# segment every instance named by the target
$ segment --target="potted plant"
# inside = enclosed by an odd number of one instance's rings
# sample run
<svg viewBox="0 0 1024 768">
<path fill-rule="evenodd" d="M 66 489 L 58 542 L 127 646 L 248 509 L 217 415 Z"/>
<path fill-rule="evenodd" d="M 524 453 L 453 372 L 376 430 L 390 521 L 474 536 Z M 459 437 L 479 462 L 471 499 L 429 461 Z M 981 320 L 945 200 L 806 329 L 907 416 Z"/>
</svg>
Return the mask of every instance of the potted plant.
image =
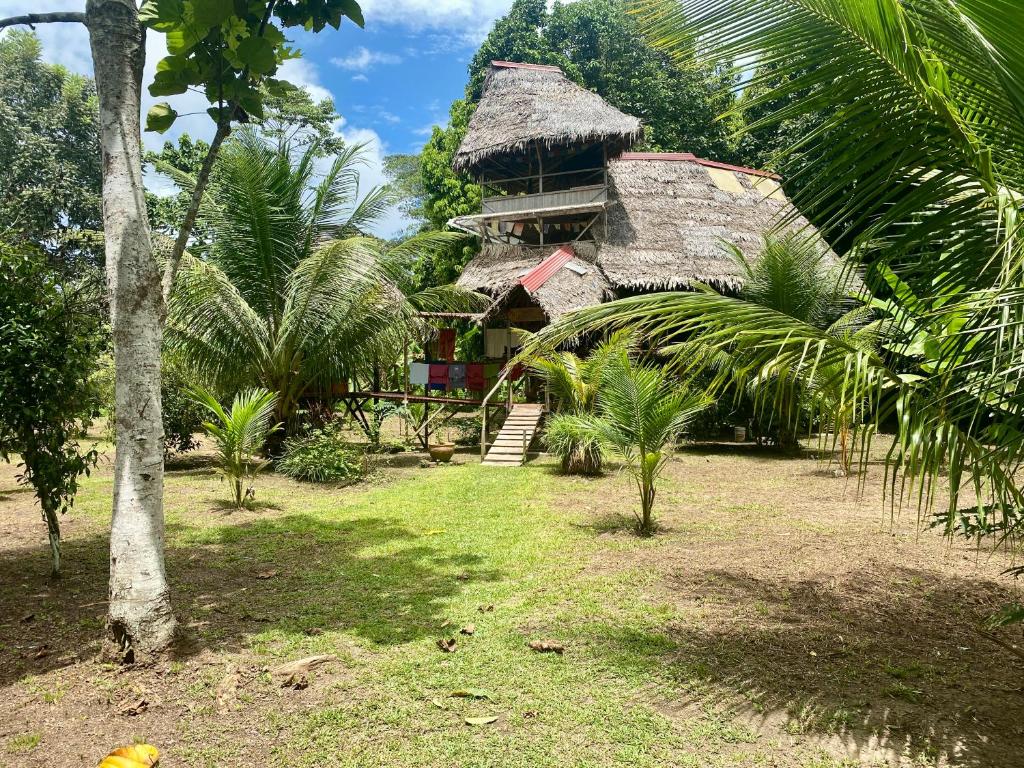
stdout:
<svg viewBox="0 0 1024 768">
<path fill-rule="evenodd" d="M 446 425 L 446 433 L 445 442 L 441 443 L 431 444 L 427 447 L 431 460 L 441 463 L 446 463 L 450 462 L 456 447 L 450 436 L 450 430 Z"/>
</svg>

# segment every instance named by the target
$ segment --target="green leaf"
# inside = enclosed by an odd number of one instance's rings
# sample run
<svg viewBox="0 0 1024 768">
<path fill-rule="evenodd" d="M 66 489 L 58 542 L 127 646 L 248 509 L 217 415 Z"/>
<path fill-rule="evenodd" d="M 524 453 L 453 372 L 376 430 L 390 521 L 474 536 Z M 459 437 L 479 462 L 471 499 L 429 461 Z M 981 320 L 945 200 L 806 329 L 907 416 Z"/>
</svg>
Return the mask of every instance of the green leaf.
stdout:
<svg viewBox="0 0 1024 768">
<path fill-rule="evenodd" d="M 199 36 L 193 28 L 185 25 L 178 25 L 166 31 L 166 41 L 168 53 L 174 55 L 187 53 L 193 47 L 205 36 L 205 32 Z"/>
<path fill-rule="evenodd" d="M 234 11 L 234 0 L 190 0 L 192 11 L 192 18 L 196 26 L 204 30 L 208 30 L 213 27 L 218 26 L 232 16 Z"/>
<path fill-rule="evenodd" d="M 365 27 L 365 21 L 359 4 L 354 0 L 341 0 L 340 5 L 341 14 L 349 18 L 361 28 Z"/>
<path fill-rule="evenodd" d="M 147 114 L 146 121 L 146 130 L 161 133 L 165 131 L 173 124 L 179 114 L 166 103 L 159 103 L 151 107 Z"/>
<path fill-rule="evenodd" d="M 250 37 L 240 42 L 235 52 L 239 60 L 249 67 L 250 71 L 256 74 L 263 74 L 271 72 L 275 67 L 277 62 L 274 47 L 268 40 L 260 37 Z"/>
<path fill-rule="evenodd" d="M 145 26 L 164 31 L 182 22 L 184 6 L 182 0 L 145 0 L 139 10 L 139 20 Z"/>
<path fill-rule="evenodd" d="M 188 83 L 183 72 L 177 71 L 158 71 L 148 89 L 151 96 L 164 96 L 181 94 L 187 91 Z"/>
</svg>

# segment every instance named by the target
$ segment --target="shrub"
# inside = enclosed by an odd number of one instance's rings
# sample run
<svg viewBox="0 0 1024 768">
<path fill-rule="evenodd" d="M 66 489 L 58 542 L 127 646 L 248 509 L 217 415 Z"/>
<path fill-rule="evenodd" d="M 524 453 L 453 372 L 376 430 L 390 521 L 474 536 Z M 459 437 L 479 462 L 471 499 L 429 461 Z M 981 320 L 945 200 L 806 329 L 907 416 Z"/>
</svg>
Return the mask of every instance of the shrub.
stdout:
<svg viewBox="0 0 1024 768">
<path fill-rule="evenodd" d="M 602 447 L 598 440 L 578 428 L 577 420 L 569 414 L 555 414 L 547 424 L 544 438 L 548 450 L 560 458 L 562 471 L 567 474 L 586 475 L 597 475 L 601 473 L 603 458 Z"/>
<path fill-rule="evenodd" d="M 206 414 L 205 409 L 189 394 L 193 383 L 187 375 L 181 364 L 165 357 L 163 362 L 161 388 L 162 408 L 162 418 L 165 446 L 165 456 L 194 450 L 198 445 L 195 435 L 202 430 Z"/>
<path fill-rule="evenodd" d="M 366 474 L 366 459 L 358 448 L 342 439 L 337 426 L 330 424 L 321 429 L 313 429 L 303 435 L 285 441 L 283 457 L 277 462 L 277 469 L 284 474 L 298 480 L 321 483 L 353 483 Z"/>
</svg>

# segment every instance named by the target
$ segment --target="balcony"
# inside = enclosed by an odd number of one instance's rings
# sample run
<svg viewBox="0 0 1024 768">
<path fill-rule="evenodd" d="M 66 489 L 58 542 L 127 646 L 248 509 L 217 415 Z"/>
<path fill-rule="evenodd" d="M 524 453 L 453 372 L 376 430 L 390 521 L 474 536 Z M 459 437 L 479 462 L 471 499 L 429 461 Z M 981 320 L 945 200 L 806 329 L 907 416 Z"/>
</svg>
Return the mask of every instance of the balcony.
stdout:
<svg viewBox="0 0 1024 768">
<path fill-rule="evenodd" d="M 593 210 L 602 208 L 608 200 L 608 187 L 603 183 L 547 192 L 487 197 L 482 200 L 482 214 L 488 218 L 499 218 L 514 219 L 523 214 L 535 215 L 542 210 L 549 216 L 561 209 L 580 210 L 589 209 Z"/>
</svg>

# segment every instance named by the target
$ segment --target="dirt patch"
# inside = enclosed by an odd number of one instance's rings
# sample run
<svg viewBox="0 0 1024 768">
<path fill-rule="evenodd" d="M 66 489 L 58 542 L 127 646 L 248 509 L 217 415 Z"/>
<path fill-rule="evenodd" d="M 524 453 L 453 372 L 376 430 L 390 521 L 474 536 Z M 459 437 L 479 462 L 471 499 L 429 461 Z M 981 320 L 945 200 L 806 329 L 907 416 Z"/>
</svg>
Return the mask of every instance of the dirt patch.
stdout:
<svg viewBox="0 0 1024 768">
<path fill-rule="evenodd" d="M 872 764 L 1011 766 L 1024 764 L 1024 664 L 977 631 L 984 619 L 1021 596 L 1014 582 L 1001 574 L 1012 561 L 1008 553 L 981 551 L 965 541 L 950 542 L 933 531 L 922 531 L 915 511 L 892 514 L 882 501 L 883 468 L 871 465 L 861 488 L 857 478 L 837 477 L 826 464 L 808 456 L 783 460 L 757 448 L 700 449 L 685 450 L 668 468 L 657 513 L 660 529 L 653 546 L 631 548 L 629 526 L 634 492 L 625 477 L 607 476 L 579 524 L 618 544 L 595 556 L 587 568 L 593 574 L 641 570 L 651 584 L 646 592 L 688 618 L 663 627 L 676 648 L 662 658 L 683 683 L 680 696 L 652 695 L 652 701 L 665 715 L 683 720 L 711 712 L 787 751 L 799 746 L 822 749 L 837 758 Z M 1020 628 L 1003 633 L 1004 640 L 1024 649 Z"/>
</svg>

